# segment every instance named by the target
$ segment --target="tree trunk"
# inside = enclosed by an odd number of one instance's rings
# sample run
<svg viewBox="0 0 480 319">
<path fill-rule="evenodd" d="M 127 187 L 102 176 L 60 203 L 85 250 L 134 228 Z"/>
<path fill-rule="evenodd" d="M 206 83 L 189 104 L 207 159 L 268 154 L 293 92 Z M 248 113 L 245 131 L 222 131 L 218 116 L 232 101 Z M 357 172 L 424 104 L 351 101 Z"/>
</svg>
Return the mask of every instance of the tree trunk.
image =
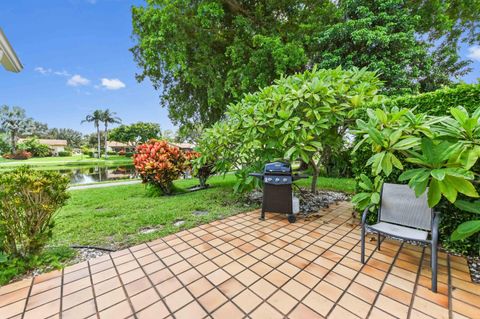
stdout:
<svg viewBox="0 0 480 319">
<path fill-rule="evenodd" d="M 105 121 L 105 130 L 104 134 L 105 134 L 104 138 L 105 146 L 104 144 L 105 152 L 105 159 L 108 159 L 108 153 L 107 155 L 108 148 L 107 143 L 108 145 L 108 125 Z"/>
<path fill-rule="evenodd" d="M 313 159 L 310 159 L 310 163 L 312 167 L 313 171 L 313 174 L 311 186 L 311 192 L 315 193 L 316 191 L 317 182 L 319 173 L 319 169 L 318 166 Z"/>
<path fill-rule="evenodd" d="M 12 154 L 14 154 L 16 150 L 16 133 L 13 129 L 11 132 L 11 146 Z"/>
<path fill-rule="evenodd" d="M 101 138 L 100 133 L 100 129 L 98 124 L 96 125 L 97 131 L 97 152 L 98 150 L 97 158 L 101 159 L 100 158 L 101 150 L 100 140 Z"/>
</svg>

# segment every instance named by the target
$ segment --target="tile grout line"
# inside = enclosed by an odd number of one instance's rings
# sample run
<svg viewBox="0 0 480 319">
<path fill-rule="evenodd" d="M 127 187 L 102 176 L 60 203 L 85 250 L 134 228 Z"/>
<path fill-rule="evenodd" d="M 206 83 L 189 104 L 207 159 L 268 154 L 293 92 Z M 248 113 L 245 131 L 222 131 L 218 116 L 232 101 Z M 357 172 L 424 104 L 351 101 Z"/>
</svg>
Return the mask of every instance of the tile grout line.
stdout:
<svg viewBox="0 0 480 319">
<path fill-rule="evenodd" d="M 397 260 L 400 253 L 404 245 L 404 241 L 402 241 L 394 257 L 392 262 L 387 270 L 385 278 L 383 279 L 378 291 L 371 305 L 370 306 L 369 312 L 367 313 L 367 317 L 369 317 L 370 316 L 372 311 L 375 306 L 376 301 L 377 301 L 379 296 L 381 293 L 382 289 L 384 286 L 387 279 L 388 275 L 390 275 L 391 271 L 393 268 L 395 264 L 396 259 Z M 387 310 L 386 312 L 390 314 Z"/>
<path fill-rule="evenodd" d="M 133 256 L 135 261 L 137 262 L 140 267 L 140 268 L 145 275 L 147 279 L 152 286 L 155 291 L 160 299 L 159 299 L 164 305 L 168 311 L 170 315 L 172 315 L 174 319 L 176 317 L 175 316 L 172 312 L 169 307 L 160 293 L 160 292 L 149 276 L 143 268 L 143 267 L 139 262 L 137 258 L 134 254 L 130 249 L 131 248 L 127 248 Z M 165 265 L 165 264 L 155 253 L 146 242 L 145 244 L 147 247 L 158 259 L 167 269 L 169 267 Z M 138 312 L 142 311 L 155 304 L 156 302 L 153 303 L 139 310 Z M 135 296 L 149 289 L 149 288 L 135 295 L 133 296 Z M 158 285 L 164 281 L 161 282 L 157 284 Z"/>
<path fill-rule="evenodd" d="M 93 297 L 96 314 L 97 319 L 99 319 L 99 312 L 97 302 L 97 297 L 95 291 L 92 275 L 90 261 L 87 261 L 87 263 L 89 274 L 90 281 Z"/>
<path fill-rule="evenodd" d="M 30 296 L 34 283 L 35 278 L 34 276 L 31 280 L 30 288 L 29 289 L 26 299 L 23 311 L 21 317 L 21 319 L 23 319 L 25 316 L 26 309 L 29 301 Z"/>
<path fill-rule="evenodd" d="M 115 264 L 112 255 L 111 257 L 111 253 L 108 254 L 113 264 L 113 268 L 114 268 L 118 278 L 121 284 L 122 289 L 125 295 L 133 314 L 133 318 L 137 319 L 137 317 L 131 301 L 126 290 L 125 285 L 118 270 L 116 265 Z M 105 308 L 107 309 L 112 307 L 115 305 L 110 305 L 112 306 Z M 117 303 L 118 305 L 121 301 L 118 303 Z M 105 309 L 101 310 L 104 311 Z"/>
<path fill-rule="evenodd" d="M 412 293 L 410 303 L 408 308 L 407 317 L 408 319 L 409 317 L 410 319 L 414 301 L 416 294 L 417 289 L 420 278 L 421 271 L 425 256 L 425 246 L 422 247 L 422 252 L 420 257 L 420 261 L 417 272 L 414 287 L 414 289 Z"/>
<path fill-rule="evenodd" d="M 64 268 L 62 268 L 61 273 L 61 277 L 60 294 L 60 304 L 59 315 L 60 319 L 62 319 L 63 315 L 63 292 L 64 286 L 63 288 L 64 280 Z"/>
<path fill-rule="evenodd" d="M 448 279 L 447 283 L 448 291 L 448 308 L 449 318 L 453 318 L 453 306 L 452 301 L 453 303 L 452 296 L 452 280 L 451 276 L 450 259 L 450 254 L 447 253 L 447 267 Z"/>
</svg>

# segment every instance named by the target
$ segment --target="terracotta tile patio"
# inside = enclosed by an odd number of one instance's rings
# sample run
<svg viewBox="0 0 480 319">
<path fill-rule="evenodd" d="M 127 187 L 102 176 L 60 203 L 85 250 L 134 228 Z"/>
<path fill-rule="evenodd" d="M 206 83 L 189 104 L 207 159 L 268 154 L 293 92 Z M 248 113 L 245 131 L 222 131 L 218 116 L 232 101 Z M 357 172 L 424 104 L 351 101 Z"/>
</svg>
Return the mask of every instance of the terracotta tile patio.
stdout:
<svg viewBox="0 0 480 319">
<path fill-rule="evenodd" d="M 241 214 L 120 251 L 86 262 L 0 288 L 0 318 L 186 318 L 251 318 L 255 319 L 278 318 L 307 319 L 320 318 L 480 318 L 480 286 L 471 283 L 465 259 L 440 253 L 439 280 L 439 293 L 435 294 L 430 291 L 429 249 L 387 240 L 383 242 L 381 251 L 374 251 L 375 242 L 367 243 L 368 261 L 364 266 L 359 261 L 359 229 L 351 214 L 351 205 L 345 202 L 325 210 L 320 218 L 289 224 L 286 219 L 277 215 L 267 215 L 268 219 L 262 222 L 258 221 L 258 212 Z"/>
</svg>

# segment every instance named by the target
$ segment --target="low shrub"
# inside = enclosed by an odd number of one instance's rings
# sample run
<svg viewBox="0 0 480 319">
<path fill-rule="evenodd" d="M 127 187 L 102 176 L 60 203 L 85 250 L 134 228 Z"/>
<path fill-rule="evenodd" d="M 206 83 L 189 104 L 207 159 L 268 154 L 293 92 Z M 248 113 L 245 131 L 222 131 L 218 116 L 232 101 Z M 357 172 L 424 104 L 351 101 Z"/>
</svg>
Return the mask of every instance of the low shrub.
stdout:
<svg viewBox="0 0 480 319">
<path fill-rule="evenodd" d="M 58 156 L 61 157 L 67 157 L 72 156 L 72 152 L 68 151 L 60 151 L 59 153 L 58 151 Z"/>
<path fill-rule="evenodd" d="M 172 194 L 173 188 L 173 181 L 179 178 L 185 169 L 186 159 L 183 153 L 178 147 L 171 146 L 165 141 L 161 141 L 152 139 L 144 144 L 139 145 L 134 156 L 134 164 L 137 171 L 140 175 L 144 183 L 148 183 L 159 187 L 162 192 L 167 195 Z"/>
<path fill-rule="evenodd" d="M 37 138 L 33 137 L 25 140 L 20 144 L 18 145 L 18 149 L 26 151 L 31 153 L 33 157 L 47 157 L 52 155 L 52 152 L 49 146 L 45 144 L 41 144 Z"/>
<path fill-rule="evenodd" d="M 70 180 L 57 172 L 34 170 L 26 166 L 0 174 L 0 233 L 2 233 L 0 247 L 7 255 L 23 258 L 27 258 L 40 252 L 51 235 L 53 224 L 52 218 L 55 212 L 65 204 L 69 196 L 66 191 Z"/>
<path fill-rule="evenodd" d="M 107 155 L 117 155 L 117 152 L 113 151 L 109 151 L 108 150 Z"/>
<path fill-rule="evenodd" d="M 127 152 L 124 154 L 126 158 L 127 156 L 129 158 L 133 156 L 135 154 L 132 152 Z"/>
<path fill-rule="evenodd" d="M 75 252 L 73 249 L 66 247 L 56 247 L 47 249 L 39 255 L 34 255 L 27 258 L 21 258 L 10 255 L 7 255 L 0 252 L 0 285 L 6 284 L 15 277 L 21 275 L 30 270 L 34 269 L 38 269 L 44 272 L 54 269 L 60 269 L 64 262 L 75 256 Z"/>
<path fill-rule="evenodd" d="M 24 160 L 28 159 L 32 157 L 32 155 L 30 152 L 23 150 L 18 150 L 13 154 L 9 153 L 3 155 L 3 158 L 8 159 L 20 160 Z"/>
<path fill-rule="evenodd" d="M 124 150 L 120 150 L 118 153 L 118 155 L 123 156 L 127 155 L 126 154 L 126 151 Z"/>
</svg>

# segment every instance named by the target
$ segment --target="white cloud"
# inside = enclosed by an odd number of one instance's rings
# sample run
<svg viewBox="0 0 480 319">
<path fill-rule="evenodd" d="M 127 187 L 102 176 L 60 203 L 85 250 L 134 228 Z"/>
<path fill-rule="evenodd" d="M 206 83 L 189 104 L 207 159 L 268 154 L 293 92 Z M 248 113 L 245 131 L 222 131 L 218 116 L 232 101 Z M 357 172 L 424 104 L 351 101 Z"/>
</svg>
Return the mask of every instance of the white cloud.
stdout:
<svg viewBox="0 0 480 319">
<path fill-rule="evenodd" d="M 53 70 L 42 67 L 35 67 L 34 71 L 38 72 L 44 75 L 45 75 L 52 72 L 52 71 Z"/>
<path fill-rule="evenodd" d="M 70 73 L 66 72 L 68 71 L 63 70 L 61 71 L 56 71 L 52 72 L 56 75 L 63 76 L 70 76 Z"/>
<path fill-rule="evenodd" d="M 90 82 L 91 81 L 85 78 L 80 75 L 76 74 L 77 75 L 73 75 L 67 82 L 67 85 L 76 87 L 79 86 L 84 86 L 89 84 Z"/>
<path fill-rule="evenodd" d="M 34 70 L 35 71 L 44 75 L 48 75 L 53 74 L 59 76 L 70 76 L 70 75 L 66 70 L 58 71 L 54 70 L 50 68 L 46 68 L 39 66 L 40 67 L 35 67 Z"/>
<path fill-rule="evenodd" d="M 468 57 L 473 60 L 480 61 L 480 46 L 476 45 L 469 47 L 468 50 L 469 52 Z"/>
<path fill-rule="evenodd" d="M 116 90 L 121 89 L 126 87 L 126 85 L 120 80 L 115 78 L 115 79 L 102 78 L 101 81 L 101 85 L 105 88 L 109 90 Z"/>
</svg>

